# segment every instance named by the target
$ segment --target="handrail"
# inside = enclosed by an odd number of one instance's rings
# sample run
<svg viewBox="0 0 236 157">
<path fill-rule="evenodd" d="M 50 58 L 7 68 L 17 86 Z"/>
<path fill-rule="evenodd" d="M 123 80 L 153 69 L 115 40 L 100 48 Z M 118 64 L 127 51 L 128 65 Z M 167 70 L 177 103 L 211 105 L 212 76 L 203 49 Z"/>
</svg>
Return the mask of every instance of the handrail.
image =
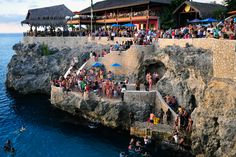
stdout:
<svg viewBox="0 0 236 157">
<path fill-rule="evenodd" d="M 158 90 L 156 90 L 156 96 L 158 97 L 162 104 L 161 107 L 163 109 L 162 105 L 166 106 L 165 107 L 165 108 L 170 109 L 171 112 L 174 119 L 176 119 L 177 115 L 175 112 L 176 111 L 173 111 L 165 101 Z"/>
<path fill-rule="evenodd" d="M 85 67 L 88 62 L 87 60 L 77 71 L 76 74 L 78 75 L 80 71 L 81 70 Z M 74 66 L 70 66 L 70 67 L 65 74 L 64 77 L 65 78 L 69 75 L 71 70 L 73 67 Z"/>
<path fill-rule="evenodd" d="M 74 66 L 70 66 L 70 67 L 65 74 L 64 77 L 65 78 L 69 75 L 71 70 L 73 67 Z"/>
<path fill-rule="evenodd" d="M 87 64 L 89 60 L 87 61 L 77 70 L 76 74 L 78 75 L 81 70 L 84 69 L 84 68 Z"/>
</svg>

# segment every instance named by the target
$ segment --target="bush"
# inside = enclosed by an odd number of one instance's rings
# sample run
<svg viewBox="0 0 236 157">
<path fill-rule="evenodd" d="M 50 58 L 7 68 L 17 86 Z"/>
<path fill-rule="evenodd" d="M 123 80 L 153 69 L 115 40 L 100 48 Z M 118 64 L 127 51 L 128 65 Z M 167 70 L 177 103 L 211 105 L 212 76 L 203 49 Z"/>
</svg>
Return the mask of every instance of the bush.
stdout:
<svg viewBox="0 0 236 157">
<path fill-rule="evenodd" d="M 52 54 L 53 54 L 49 49 L 48 45 L 47 45 L 43 43 L 41 47 L 42 55 L 44 56 L 48 56 Z"/>
</svg>

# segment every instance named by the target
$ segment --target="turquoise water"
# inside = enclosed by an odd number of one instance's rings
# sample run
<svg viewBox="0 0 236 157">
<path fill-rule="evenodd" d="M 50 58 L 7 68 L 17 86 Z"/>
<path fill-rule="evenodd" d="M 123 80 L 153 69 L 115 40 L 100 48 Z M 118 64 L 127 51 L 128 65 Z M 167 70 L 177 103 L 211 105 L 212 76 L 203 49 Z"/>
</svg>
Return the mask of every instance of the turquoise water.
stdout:
<svg viewBox="0 0 236 157">
<path fill-rule="evenodd" d="M 87 127 L 85 120 L 79 119 L 72 116 L 53 107 L 48 100 L 49 98 L 45 96 L 24 96 L 8 92 L 5 87 L 5 82 L 7 70 L 7 66 L 13 54 L 12 46 L 20 41 L 22 37 L 20 34 L 0 34 L 0 147 L 0 157 L 10 156 L 21 157 L 118 157 L 120 151 L 125 151 L 130 137 L 123 133 L 118 133 L 113 130 L 105 128 L 99 128 L 94 130 Z M 11 140 L 16 150 L 16 154 L 5 153 L 2 148 L 7 139 Z M 27 130 L 24 132 L 20 133 L 19 130 L 23 125 Z"/>
</svg>

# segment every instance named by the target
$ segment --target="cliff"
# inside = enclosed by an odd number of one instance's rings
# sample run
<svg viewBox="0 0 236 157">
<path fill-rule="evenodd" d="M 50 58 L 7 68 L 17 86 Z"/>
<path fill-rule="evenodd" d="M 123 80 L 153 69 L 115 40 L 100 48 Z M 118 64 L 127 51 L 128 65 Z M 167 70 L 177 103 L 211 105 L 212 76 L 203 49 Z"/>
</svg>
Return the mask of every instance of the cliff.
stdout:
<svg viewBox="0 0 236 157">
<path fill-rule="evenodd" d="M 81 93 L 77 92 L 63 92 L 62 89 L 54 86 L 52 86 L 51 99 L 51 103 L 57 107 L 72 114 L 82 116 L 87 119 L 93 120 L 95 119 L 100 121 L 103 125 L 114 128 L 119 128 L 128 130 L 130 126 L 130 122 L 129 113 L 132 112 L 134 113 L 134 121 L 146 121 L 154 105 L 150 103 L 140 103 L 136 101 L 132 100 L 132 98 L 126 100 L 123 103 L 120 98 L 118 99 L 110 99 L 98 97 L 96 94 L 91 93 L 89 97 L 85 99 Z M 129 101 L 129 104 L 125 103 Z"/>
<path fill-rule="evenodd" d="M 67 47 L 61 50 L 54 47 L 50 47 L 46 45 L 42 44 L 35 43 L 31 44 L 25 44 L 19 43 L 13 46 L 16 53 L 12 58 L 8 66 L 8 70 L 6 84 L 7 87 L 16 91 L 23 94 L 37 93 L 50 94 L 50 81 L 54 79 L 58 79 L 60 75 L 64 75 L 70 66 L 71 62 L 74 57 L 78 58 L 79 62 L 79 67 L 82 63 L 83 59 L 90 57 L 84 53 L 92 51 L 98 52 L 105 48 L 109 48 L 109 46 L 88 43 L 80 47 L 72 49 Z"/>
<path fill-rule="evenodd" d="M 192 117 L 194 120 L 192 136 L 192 149 L 196 155 L 224 157 L 236 156 L 236 123 L 235 119 L 236 112 L 235 108 L 236 89 L 235 82 L 226 78 L 230 76 L 234 68 L 231 64 L 234 60 L 235 52 L 229 53 L 221 52 L 219 45 L 215 44 L 215 48 L 210 50 L 192 47 L 188 45 L 184 49 L 177 46 L 168 46 L 162 49 L 156 47 L 156 51 L 140 53 L 136 59 L 132 58 L 132 62 L 130 61 L 131 57 L 124 54 L 118 56 L 115 54 L 110 54 L 109 61 L 114 61 L 112 56 L 116 56 L 117 62 L 123 65 L 134 64 L 137 69 L 129 69 L 125 66 L 127 73 L 131 71 L 136 74 L 141 81 L 144 81 L 146 71 L 152 72 L 156 71 L 160 74 L 160 79 L 157 85 L 158 89 L 163 96 L 168 94 L 176 97 L 180 105 L 193 112 Z M 79 57 L 79 64 L 81 65 L 83 58 L 83 52 L 88 52 L 92 50 L 98 51 L 105 47 L 94 43 L 92 44 L 87 43 L 79 48 L 65 48 L 61 50 L 55 48 L 49 47 L 50 55 L 44 53 L 44 45 L 36 44 L 18 44 L 13 47 L 16 52 L 8 66 L 7 82 L 6 83 L 8 87 L 22 93 L 50 93 L 50 80 L 57 78 L 68 70 L 73 57 Z M 150 102 L 132 101 L 140 96 L 127 97 L 126 103 L 119 100 L 109 100 L 92 96 L 90 100 L 84 100 L 82 96 L 75 92 L 64 93 L 58 88 L 52 86 L 51 100 L 53 104 L 60 108 L 73 114 L 78 114 L 90 119 L 97 119 L 103 124 L 110 127 L 128 129 L 130 123 L 128 115 L 130 111 L 135 112 L 135 120 L 141 122 L 145 121 L 149 113 L 154 109 L 154 105 Z M 217 79 L 213 77 L 220 77 L 224 79 Z M 233 50 L 232 47 L 225 50 Z M 224 72 L 228 75 L 224 78 Z M 230 64 L 226 63 L 230 59 Z M 201 42 L 199 45 L 204 47 Z M 190 40 L 194 43 L 196 40 Z M 220 56 L 224 56 L 221 60 Z M 140 97 L 140 101 L 144 98 Z"/>
<path fill-rule="evenodd" d="M 192 148 L 195 154 L 204 154 L 204 156 L 209 157 L 215 156 L 218 157 L 236 157 L 236 87 L 235 82 L 229 80 L 217 79 L 213 79 L 209 84 L 205 92 L 205 95 L 203 100 L 196 109 L 193 114 L 194 116 L 194 121 L 192 137 Z"/>
<path fill-rule="evenodd" d="M 207 85 L 213 76 L 212 52 L 209 50 L 191 47 L 183 48 L 176 46 L 169 46 L 163 49 L 159 49 L 152 55 L 145 56 L 143 63 L 141 63 L 139 75 L 141 80 L 144 80 L 145 72 L 149 71 L 152 72 L 157 71 L 161 79 L 158 81 L 157 88 L 163 96 L 168 95 L 175 96 L 180 106 L 184 107 L 190 111 L 193 111 L 196 106 L 200 103 L 204 96 L 205 89 L 207 88 Z"/>
</svg>

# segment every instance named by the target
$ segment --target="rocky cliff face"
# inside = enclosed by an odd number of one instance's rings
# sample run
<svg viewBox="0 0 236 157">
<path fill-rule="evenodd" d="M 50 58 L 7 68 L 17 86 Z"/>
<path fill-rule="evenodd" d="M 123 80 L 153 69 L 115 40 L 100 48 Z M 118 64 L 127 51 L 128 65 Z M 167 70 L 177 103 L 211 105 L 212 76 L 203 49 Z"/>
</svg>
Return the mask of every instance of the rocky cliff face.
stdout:
<svg viewBox="0 0 236 157">
<path fill-rule="evenodd" d="M 51 99 L 51 103 L 61 109 L 76 115 L 76 114 L 84 117 L 91 120 L 95 119 L 100 121 L 103 125 L 114 128 L 118 128 L 125 129 L 129 130 L 130 122 L 129 113 L 133 111 L 134 117 L 133 121 L 142 121 L 140 122 L 146 121 L 153 107 L 153 104 L 135 102 L 127 104 L 128 103 L 123 102 L 119 99 L 115 99 L 111 100 L 101 98 L 94 94 L 90 95 L 89 99 L 84 99 L 81 93 L 75 92 L 63 92 L 61 88 L 56 87 L 52 86 Z"/>
<path fill-rule="evenodd" d="M 158 49 L 151 55 L 144 55 L 143 59 L 140 63 L 139 74 L 139 79 L 144 81 L 146 71 L 149 69 L 159 72 L 161 79 L 156 86 L 163 96 L 167 94 L 176 96 L 180 105 L 192 111 L 192 117 L 194 121 L 192 136 L 192 149 L 196 155 L 203 154 L 208 157 L 214 156 L 221 157 L 236 156 L 236 91 L 236 86 L 233 81 L 227 80 L 212 79 L 213 73 L 212 52 L 208 50 L 198 49 L 192 47 L 182 48 L 176 46 L 172 46 L 164 49 Z M 93 50 L 97 51 L 108 47 L 100 45 L 89 44 L 77 49 L 65 49 L 60 51 L 55 48 L 49 48 L 51 55 L 44 55 L 42 49 L 42 45 L 36 44 L 26 45 L 18 44 L 13 47 L 16 52 L 8 66 L 7 83 L 8 88 L 16 90 L 22 93 L 50 93 L 50 80 L 57 78 L 65 73 L 69 67 L 73 57 L 79 57 L 79 62 L 82 63 L 82 53 Z M 153 110 L 153 105 L 149 104 L 134 102 L 125 103 L 118 101 L 108 101 L 100 99 L 95 99 L 85 100 L 80 96 L 76 96 L 75 93 L 64 93 L 55 88 L 56 91 L 52 92 L 51 99 L 52 103 L 58 107 L 73 114 L 79 114 L 89 119 L 99 119 L 103 125 L 116 128 L 119 127 L 128 129 L 130 123 L 128 115 L 130 111 L 135 112 L 135 121 L 143 121 L 147 119 L 147 115 Z"/>
<path fill-rule="evenodd" d="M 192 111 L 203 98 L 204 96 L 204 92 L 206 88 L 208 83 L 212 79 L 213 73 L 212 52 L 208 50 L 202 49 L 198 49 L 193 47 L 181 48 L 177 46 L 170 46 L 163 49 L 157 50 L 154 55 L 145 57 L 143 64 L 141 67 L 145 67 L 143 73 L 149 68 L 155 68 L 157 65 L 156 69 L 162 78 L 158 83 L 157 87 L 161 94 L 164 95 L 168 94 L 174 96 L 176 96 L 178 101 L 180 105 Z"/>
<path fill-rule="evenodd" d="M 36 44 L 32 44 L 26 45 L 20 43 L 12 46 L 16 53 L 12 58 L 8 66 L 8 71 L 6 84 L 8 88 L 12 89 L 24 94 L 35 93 L 39 93 L 50 94 L 50 81 L 53 79 L 58 79 L 60 75 L 64 75 L 70 66 L 73 57 L 78 57 L 80 66 L 82 64 L 82 60 L 87 57 L 83 53 L 87 52 L 94 51 L 98 52 L 105 48 L 108 48 L 109 46 L 89 44 L 83 46 L 83 47 L 75 49 L 66 48 L 60 51 L 56 48 L 52 47 L 48 47 L 45 45 Z"/>
<path fill-rule="evenodd" d="M 205 92 L 205 95 L 203 100 L 194 112 L 194 121 L 192 137 L 192 148 L 195 154 L 204 154 L 204 156 L 209 157 L 215 156 L 220 157 L 236 157 L 236 86 L 234 82 L 229 80 L 225 80 L 213 79 L 209 84 Z"/>
</svg>

